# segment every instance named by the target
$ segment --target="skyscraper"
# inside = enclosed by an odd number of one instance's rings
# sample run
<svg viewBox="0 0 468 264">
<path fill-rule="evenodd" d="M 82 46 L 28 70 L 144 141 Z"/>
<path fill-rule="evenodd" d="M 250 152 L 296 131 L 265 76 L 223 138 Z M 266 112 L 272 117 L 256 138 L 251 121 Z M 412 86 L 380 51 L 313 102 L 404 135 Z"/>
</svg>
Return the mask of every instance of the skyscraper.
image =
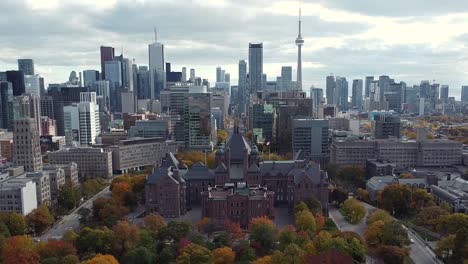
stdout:
<svg viewBox="0 0 468 264">
<path fill-rule="evenodd" d="M 326 94 L 327 104 L 334 104 L 336 103 L 335 94 L 336 84 L 335 77 L 332 75 L 326 77 Z"/>
<path fill-rule="evenodd" d="M 112 47 L 108 47 L 102 46 L 100 47 L 101 63 L 101 79 L 104 80 L 106 79 L 105 64 L 105 62 L 114 60 L 114 48 Z"/>
<path fill-rule="evenodd" d="M 26 75 L 24 76 L 25 86 L 25 93 L 30 93 L 34 94 L 39 97 L 41 96 L 40 85 L 40 79 L 39 75 Z"/>
<path fill-rule="evenodd" d="M 317 88 L 312 87 L 310 93 L 311 98 L 312 102 L 312 117 L 314 118 L 318 118 L 319 116 L 319 109 L 323 99 L 323 89 Z"/>
<path fill-rule="evenodd" d="M 352 107 L 357 109 L 361 110 L 363 106 L 363 96 L 362 92 L 363 86 L 363 80 L 359 79 L 355 79 L 357 80 L 353 80 L 352 93 Z"/>
<path fill-rule="evenodd" d="M 93 87 L 93 84 L 94 82 L 99 80 L 99 72 L 96 70 L 85 70 L 84 69 L 83 74 L 84 84 L 83 82 L 84 87 Z"/>
<path fill-rule="evenodd" d="M 13 151 L 14 163 L 18 166 L 24 166 L 26 171 L 37 171 L 42 170 L 42 159 L 40 145 L 40 139 L 41 129 L 40 122 L 41 118 L 39 100 L 36 95 L 28 94 L 26 95 L 15 97 L 14 122 L 13 131 L 14 147 Z"/>
<path fill-rule="evenodd" d="M 182 67 L 182 80 L 180 81 L 185 82 L 187 81 L 187 71 L 186 67 Z"/>
<path fill-rule="evenodd" d="M 219 82 L 224 82 L 224 78 L 222 68 L 218 66 L 216 69 L 216 80 L 217 84 Z"/>
<path fill-rule="evenodd" d="M 323 163 L 328 162 L 330 157 L 329 138 L 329 121 L 321 119 L 294 119 L 292 123 L 292 137 L 293 153 L 295 154 L 301 150 L 305 156 L 316 162 Z"/>
<path fill-rule="evenodd" d="M 442 85 L 440 89 L 440 99 L 443 103 L 447 103 L 449 96 L 449 86 L 447 85 Z"/>
<path fill-rule="evenodd" d="M 238 66 L 239 75 L 238 82 L 238 92 L 239 112 L 241 113 L 245 113 L 246 105 L 247 85 L 248 85 L 247 80 L 247 64 L 245 60 L 240 60 Z"/>
<path fill-rule="evenodd" d="M 137 93 L 138 99 L 151 99 L 150 82 L 150 75 L 147 67 L 145 66 L 140 66 L 137 72 Z"/>
<path fill-rule="evenodd" d="M 195 81 L 196 77 L 195 69 L 190 69 L 190 81 L 193 82 Z"/>
<path fill-rule="evenodd" d="M 96 139 L 100 132 L 99 111 L 99 107 L 97 104 L 97 97 L 95 92 L 82 92 L 80 95 L 80 103 L 75 104 L 64 107 L 65 133 L 68 142 L 74 141 L 79 143 L 82 146 L 88 146 L 96 143 Z"/>
<path fill-rule="evenodd" d="M 18 70 L 23 72 L 25 76 L 26 75 L 35 75 L 34 67 L 34 63 L 32 59 L 18 59 Z"/>
<path fill-rule="evenodd" d="M 336 81 L 335 98 L 338 107 L 340 111 L 347 111 L 348 109 L 348 83 L 345 77 L 336 77 Z"/>
<path fill-rule="evenodd" d="M 365 97 L 368 98 L 369 96 L 370 90 L 370 86 L 371 84 L 374 80 L 374 76 L 367 76 L 365 79 Z"/>
<path fill-rule="evenodd" d="M 468 104 L 468 86 L 462 86 L 461 98 L 461 102 L 464 104 Z"/>
<path fill-rule="evenodd" d="M 7 71 L 6 73 L 7 81 L 11 83 L 13 88 L 13 94 L 14 96 L 18 96 L 24 93 L 25 93 L 25 89 L 24 74 L 22 71 Z"/>
<path fill-rule="evenodd" d="M 249 84 L 250 94 L 256 94 L 257 92 L 262 90 L 263 62 L 263 44 L 261 43 L 257 44 L 249 43 Z"/>
<path fill-rule="evenodd" d="M 13 91 L 12 84 L 9 82 L 4 81 L 0 81 L 0 127 L 4 129 L 8 129 L 11 130 L 13 123 Z"/>
<path fill-rule="evenodd" d="M 186 130 L 185 135 L 185 141 L 187 149 L 200 150 L 211 150 L 213 146 L 213 136 L 215 136 L 214 127 L 215 121 L 211 114 L 212 104 L 212 94 L 207 92 L 205 88 L 192 86 L 189 91 L 189 93 L 185 95 L 184 105 L 185 111 L 185 126 Z"/>
<path fill-rule="evenodd" d="M 281 84 L 277 84 L 281 86 L 281 90 L 289 90 L 291 89 L 292 81 L 292 67 L 290 66 L 282 66 L 281 73 Z"/>
<path fill-rule="evenodd" d="M 148 46 L 149 52 L 149 65 L 150 79 L 151 95 L 151 99 L 160 99 L 160 93 L 165 87 L 165 70 L 164 45 L 157 40 L 157 34 L 155 31 L 155 41 Z"/>
<path fill-rule="evenodd" d="M 297 72 L 297 84 L 298 90 L 302 90 L 302 45 L 304 45 L 304 41 L 302 37 L 301 26 L 302 26 L 301 15 L 301 9 L 299 9 L 299 29 L 298 36 L 295 42 L 298 47 L 298 53 Z"/>
</svg>

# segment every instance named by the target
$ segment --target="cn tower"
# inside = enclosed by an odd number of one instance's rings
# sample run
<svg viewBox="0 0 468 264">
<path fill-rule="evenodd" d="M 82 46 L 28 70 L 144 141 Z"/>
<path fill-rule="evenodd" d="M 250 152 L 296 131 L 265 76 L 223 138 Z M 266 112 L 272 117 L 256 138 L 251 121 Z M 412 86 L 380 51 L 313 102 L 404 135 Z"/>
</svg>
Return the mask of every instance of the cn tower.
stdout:
<svg viewBox="0 0 468 264">
<path fill-rule="evenodd" d="M 299 8 L 299 32 L 295 42 L 298 48 L 298 53 L 297 72 L 297 88 L 298 90 L 302 90 L 302 59 L 301 52 L 302 54 L 301 48 L 302 50 L 302 45 L 304 45 L 304 41 L 302 37 L 301 30 L 301 22 L 302 24 L 301 17 L 301 8 Z"/>
</svg>

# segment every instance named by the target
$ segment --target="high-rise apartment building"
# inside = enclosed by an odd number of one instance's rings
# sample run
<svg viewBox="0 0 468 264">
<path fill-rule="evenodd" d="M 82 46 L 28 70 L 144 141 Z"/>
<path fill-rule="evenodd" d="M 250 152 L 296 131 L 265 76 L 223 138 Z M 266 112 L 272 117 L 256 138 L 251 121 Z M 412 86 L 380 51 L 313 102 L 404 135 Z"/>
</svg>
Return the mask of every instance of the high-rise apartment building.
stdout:
<svg viewBox="0 0 468 264">
<path fill-rule="evenodd" d="M 461 101 L 463 105 L 468 104 L 468 86 L 462 86 L 461 97 Z"/>
<path fill-rule="evenodd" d="M 336 88 L 336 84 L 335 77 L 332 75 L 326 77 L 326 94 L 327 104 L 336 104 L 335 93 Z"/>
<path fill-rule="evenodd" d="M 101 78 L 102 80 L 106 80 L 107 79 L 105 66 L 105 62 L 114 60 L 114 48 L 112 47 L 108 47 L 102 46 L 100 47 L 101 65 Z"/>
<path fill-rule="evenodd" d="M 211 114 L 212 104 L 212 94 L 208 92 L 202 87 L 190 87 L 190 92 L 186 95 L 185 104 L 185 125 L 186 131 L 185 135 L 186 139 L 186 148 L 194 150 L 211 150 L 213 147 L 216 131 L 214 131 L 214 119 Z"/>
<path fill-rule="evenodd" d="M 319 110 L 321 105 L 323 105 L 323 89 L 317 88 L 312 87 L 310 92 L 312 103 L 312 117 L 315 118 L 319 118 Z"/>
<path fill-rule="evenodd" d="M 363 96 L 362 91 L 363 93 L 363 80 L 359 79 L 355 79 L 357 80 L 353 80 L 352 93 L 352 107 L 361 110 L 363 107 Z"/>
<path fill-rule="evenodd" d="M 241 113 L 245 113 L 246 107 L 246 103 L 248 91 L 247 72 L 247 64 L 245 60 L 240 60 L 238 65 L 238 77 L 239 75 L 238 82 L 238 92 L 239 112 Z"/>
<path fill-rule="evenodd" d="M 186 67 L 182 67 L 182 76 L 181 80 L 182 82 L 186 82 L 187 80 L 187 69 Z"/>
<path fill-rule="evenodd" d="M 365 96 L 367 99 L 370 95 L 370 86 L 371 84 L 374 80 L 374 76 L 367 76 L 365 79 Z"/>
<path fill-rule="evenodd" d="M 348 109 L 348 83 L 345 77 L 337 77 L 336 80 L 336 86 L 335 93 L 334 97 L 337 103 L 337 105 L 340 111 L 347 111 Z"/>
<path fill-rule="evenodd" d="M 290 90 L 292 87 L 292 67 L 290 66 L 283 66 L 281 69 L 281 84 L 278 85 L 281 85 L 281 90 Z"/>
<path fill-rule="evenodd" d="M 41 121 L 40 100 L 37 94 L 24 94 L 23 95 L 15 97 L 14 104 L 14 119 L 20 119 L 24 117 L 31 118 L 35 120 L 36 122 L 39 135 L 41 135 L 41 126 L 40 128 Z"/>
<path fill-rule="evenodd" d="M 13 132 L 14 137 L 13 138 L 13 158 L 15 165 L 19 166 L 23 166 L 26 171 L 38 171 L 42 170 L 43 165 L 42 160 L 40 144 L 39 127 L 37 121 L 33 118 L 25 116 L 21 117 L 15 117 Z"/>
<path fill-rule="evenodd" d="M 253 44 L 255 43 L 250 43 L 249 46 L 249 74 L 250 94 L 256 94 L 257 92 L 262 90 L 263 85 L 262 81 L 263 75 L 263 43 Z"/>
<path fill-rule="evenodd" d="M 194 82 L 196 78 L 196 74 L 195 69 L 190 69 L 190 80 L 188 81 Z"/>
<path fill-rule="evenodd" d="M 18 59 L 18 70 L 23 72 L 24 75 L 35 75 L 34 64 L 33 60 L 31 59 Z"/>
<path fill-rule="evenodd" d="M 449 94 L 449 86 L 447 85 L 442 85 L 440 89 L 440 99 L 443 103 L 447 103 L 448 102 Z"/>
</svg>

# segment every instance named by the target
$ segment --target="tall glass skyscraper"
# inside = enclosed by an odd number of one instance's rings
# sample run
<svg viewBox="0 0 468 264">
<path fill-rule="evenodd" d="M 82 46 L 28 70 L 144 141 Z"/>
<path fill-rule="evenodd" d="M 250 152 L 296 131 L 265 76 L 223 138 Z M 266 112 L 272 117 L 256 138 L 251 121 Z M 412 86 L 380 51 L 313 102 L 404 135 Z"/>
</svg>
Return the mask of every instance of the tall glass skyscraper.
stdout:
<svg viewBox="0 0 468 264">
<path fill-rule="evenodd" d="M 106 80 L 105 63 L 105 62 L 110 61 L 112 61 L 114 58 L 114 48 L 112 47 L 108 47 L 102 46 L 100 47 L 101 65 L 101 78 L 102 80 Z"/>
<path fill-rule="evenodd" d="M 239 62 L 239 66 L 238 91 L 239 112 L 241 113 L 245 113 L 246 108 L 245 106 L 246 102 L 247 86 L 248 85 L 247 80 L 247 64 L 245 60 L 240 60 Z"/>
<path fill-rule="evenodd" d="M 164 45 L 157 41 L 157 36 L 155 31 L 155 42 L 148 45 L 149 53 L 149 65 L 150 79 L 151 95 L 151 99 L 160 99 L 160 93 L 165 87 L 165 72 Z"/>
<path fill-rule="evenodd" d="M 255 93 L 262 90 L 263 62 L 263 43 L 255 44 L 249 42 L 249 72 L 250 94 Z"/>
<path fill-rule="evenodd" d="M 34 63 L 32 59 L 18 59 L 18 70 L 23 72 L 25 76 L 26 75 L 35 75 L 34 67 Z"/>
</svg>

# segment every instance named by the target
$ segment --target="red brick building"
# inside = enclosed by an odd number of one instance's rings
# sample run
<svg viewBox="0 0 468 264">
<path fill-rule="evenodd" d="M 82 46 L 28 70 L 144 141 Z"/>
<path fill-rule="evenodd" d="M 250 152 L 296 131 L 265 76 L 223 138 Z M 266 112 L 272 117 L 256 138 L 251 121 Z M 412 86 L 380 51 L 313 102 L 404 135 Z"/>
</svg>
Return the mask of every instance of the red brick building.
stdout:
<svg viewBox="0 0 468 264">
<path fill-rule="evenodd" d="M 256 186 L 250 187 L 243 183 L 229 183 L 222 186 L 208 187 L 207 191 L 202 192 L 202 217 L 208 217 L 217 225 L 222 225 L 228 221 L 239 223 L 242 228 L 247 228 L 249 223 L 252 218 L 264 216 L 271 218 L 274 218 L 274 201 L 273 203 L 274 194 L 265 187 Z"/>
</svg>

